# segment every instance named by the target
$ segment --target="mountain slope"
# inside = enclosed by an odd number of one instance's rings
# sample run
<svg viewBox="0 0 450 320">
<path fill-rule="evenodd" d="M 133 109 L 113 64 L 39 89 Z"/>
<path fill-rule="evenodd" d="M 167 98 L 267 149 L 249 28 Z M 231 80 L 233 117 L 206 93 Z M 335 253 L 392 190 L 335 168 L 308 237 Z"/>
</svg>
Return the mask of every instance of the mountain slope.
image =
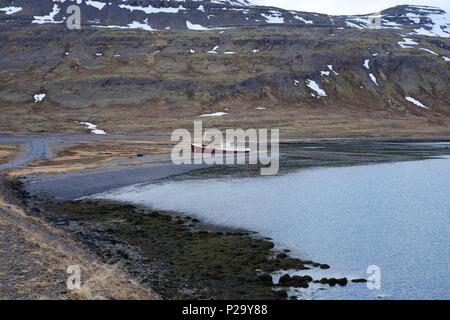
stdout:
<svg viewBox="0 0 450 320">
<path fill-rule="evenodd" d="M 294 24 L 287 18 L 291 11 L 253 6 L 245 1 L 178 1 L 166 2 L 165 8 L 192 8 L 173 13 L 162 12 L 152 13 L 125 9 L 128 14 L 110 13 L 122 5 L 155 9 L 160 1 L 120 1 L 99 10 L 93 0 L 82 3 L 93 12 L 90 20 L 97 16 L 96 24 L 85 21 L 82 30 L 68 30 L 63 23 L 32 24 L 36 9 L 44 16 L 55 3 L 64 12 L 64 7 L 71 2 L 67 1 L 33 1 L 47 6 L 25 5 L 25 1 L 9 1 L 6 5 L 22 7 L 1 23 L 0 42 L 6 44 L 0 48 L 0 107 L 2 111 L 0 131 L 67 132 L 81 132 L 84 128 L 74 121 L 93 122 L 109 133 L 141 133 L 168 132 L 177 127 L 191 128 L 193 120 L 204 114 L 223 112 L 224 116 L 200 118 L 209 124 L 220 127 L 280 127 L 285 136 L 319 137 L 444 136 L 450 133 L 450 40 L 447 36 L 446 13 L 437 8 L 401 6 L 382 11 L 381 28 L 368 28 L 369 15 L 333 17 L 311 13 L 294 13 L 310 23 L 299 20 Z M 241 9 L 266 12 L 277 10 L 282 13 L 284 23 L 271 24 L 255 17 L 241 25 Z M 199 6 L 203 6 L 205 12 L 221 11 L 205 22 Z M 133 30 L 146 20 L 150 27 L 161 31 Z M 188 30 L 188 21 L 208 29 L 203 31 Z M 236 23 L 236 27 L 216 30 Z M 53 20 L 60 21 L 64 17 L 56 15 Z M 0 2 L 0 10 L 7 1 Z"/>
<path fill-rule="evenodd" d="M 175 0 L 169 1 L 147 0 L 120 0 L 116 1 L 102 0 L 40 0 L 36 1 L 20 0 L 0 0 L 0 22 L 8 25 L 41 24 L 64 24 L 67 18 L 67 8 L 75 4 L 79 6 L 81 11 L 81 21 L 83 26 L 129 28 L 151 30 L 186 29 L 203 30 L 208 28 L 268 25 L 272 24 L 290 26 L 316 26 L 362 28 L 366 28 L 370 17 L 380 17 L 380 27 L 411 30 L 415 33 L 434 36 L 450 37 L 450 16 L 444 11 L 438 8 L 423 6 L 410 6 L 406 5 L 394 7 L 375 14 L 354 16 L 330 16 L 322 14 L 284 10 L 279 8 L 272 7 L 256 6 L 245 0 Z"/>
</svg>

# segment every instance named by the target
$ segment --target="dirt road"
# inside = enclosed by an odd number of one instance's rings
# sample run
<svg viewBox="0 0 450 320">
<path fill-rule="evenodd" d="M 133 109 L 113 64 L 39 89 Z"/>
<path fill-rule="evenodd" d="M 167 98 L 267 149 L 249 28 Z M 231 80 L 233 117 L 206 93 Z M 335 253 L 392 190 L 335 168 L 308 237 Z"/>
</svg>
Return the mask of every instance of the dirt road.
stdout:
<svg viewBox="0 0 450 320">
<path fill-rule="evenodd" d="M 43 158 L 48 158 L 48 151 L 47 142 L 45 139 L 35 138 L 28 138 L 24 141 L 16 140 L 9 140 L 8 143 L 14 142 L 18 142 L 22 144 L 22 150 L 17 157 L 6 163 L 0 165 L 0 170 L 4 170 L 11 169 L 21 166 L 38 159 Z"/>
</svg>

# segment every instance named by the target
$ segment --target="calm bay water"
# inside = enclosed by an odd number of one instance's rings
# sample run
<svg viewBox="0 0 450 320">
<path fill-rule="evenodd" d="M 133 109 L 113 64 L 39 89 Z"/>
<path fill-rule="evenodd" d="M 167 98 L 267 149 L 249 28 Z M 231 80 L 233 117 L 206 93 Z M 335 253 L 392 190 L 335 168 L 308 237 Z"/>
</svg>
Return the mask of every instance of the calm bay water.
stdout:
<svg viewBox="0 0 450 320">
<path fill-rule="evenodd" d="M 366 271 L 369 264 L 381 267 L 381 290 L 369 290 L 365 284 L 350 284 L 346 287 L 321 290 L 317 288 L 309 289 L 304 293 L 311 298 L 354 299 L 450 299 L 450 158 L 433 160 L 337 168 L 323 168 L 303 170 L 283 176 L 234 179 L 191 180 L 132 186 L 99 196 L 99 197 L 136 203 L 163 210 L 174 210 L 198 217 L 203 221 L 252 230 L 274 239 L 277 247 L 291 249 L 294 256 L 332 265 L 330 270 L 306 272 L 316 278 L 324 276 L 346 277 L 350 278 L 367 277 Z"/>
</svg>

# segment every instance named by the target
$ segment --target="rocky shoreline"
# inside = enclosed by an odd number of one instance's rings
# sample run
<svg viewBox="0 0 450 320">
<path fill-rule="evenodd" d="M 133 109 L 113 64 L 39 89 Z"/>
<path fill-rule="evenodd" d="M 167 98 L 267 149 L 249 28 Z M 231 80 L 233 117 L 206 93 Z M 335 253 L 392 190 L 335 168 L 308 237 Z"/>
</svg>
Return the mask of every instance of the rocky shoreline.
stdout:
<svg viewBox="0 0 450 320">
<path fill-rule="evenodd" d="M 8 185 L 14 192 L 18 201 L 30 212 L 43 218 L 51 224 L 74 234 L 81 244 L 97 255 L 102 262 L 113 265 L 117 264 L 144 286 L 154 290 L 165 299 L 287 299 L 289 287 L 307 288 L 312 282 L 331 285 L 347 285 L 347 279 L 314 279 L 309 276 L 294 276 L 284 275 L 276 284 L 271 274 L 283 270 L 308 270 L 316 268 L 327 269 L 331 266 L 311 261 L 305 261 L 289 257 L 289 250 L 276 251 L 271 239 L 262 237 L 252 232 L 227 228 L 205 224 L 196 219 L 171 212 L 156 211 L 132 205 L 102 200 L 87 200 L 56 202 L 40 199 L 29 194 L 19 180 L 9 180 Z M 288 296 L 293 299 L 300 298 L 295 296 Z"/>
<path fill-rule="evenodd" d="M 0 300 L 116 300 L 130 299 L 141 300 L 158 300 L 162 298 L 151 289 L 144 287 L 136 281 L 124 270 L 115 265 L 102 262 L 96 254 L 81 244 L 76 235 L 61 228 L 38 214 L 37 207 L 25 207 L 18 198 L 18 194 L 23 199 L 23 195 L 10 188 L 11 183 L 4 175 L 0 175 Z M 68 284 L 73 268 L 78 268 L 81 282 L 78 290 L 71 290 Z"/>
</svg>

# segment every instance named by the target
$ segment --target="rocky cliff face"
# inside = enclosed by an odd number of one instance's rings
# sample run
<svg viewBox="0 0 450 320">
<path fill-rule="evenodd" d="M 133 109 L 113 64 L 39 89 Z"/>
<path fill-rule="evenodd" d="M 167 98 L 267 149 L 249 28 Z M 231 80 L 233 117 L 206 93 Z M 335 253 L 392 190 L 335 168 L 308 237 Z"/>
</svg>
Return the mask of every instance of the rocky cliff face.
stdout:
<svg viewBox="0 0 450 320">
<path fill-rule="evenodd" d="M 116 1 L 61 1 L 57 0 L 25 1 L 0 1 L 0 6 L 15 8 L 8 11 L 13 13 L 8 17 L 3 17 L 4 22 L 21 24 L 32 23 L 63 23 L 67 16 L 67 7 L 76 3 L 80 8 L 83 26 L 101 26 L 131 28 L 139 28 L 151 30 L 182 29 L 200 29 L 235 26 L 250 26 L 270 24 L 302 25 L 312 22 L 328 24 L 330 20 L 324 15 L 306 14 L 299 16 L 294 12 L 273 8 L 255 6 L 244 0 L 229 1 L 211 0 L 200 1 L 190 0 L 182 1 L 138 0 Z"/>
<path fill-rule="evenodd" d="M 0 105 L 2 112 L 0 131 L 78 131 L 77 121 L 95 122 L 110 132 L 166 132 L 175 127 L 188 126 L 201 115 L 219 112 L 226 113 L 221 117 L 202 118 L 220 127 L 235 126 L 246 127 L 277 126 L 289 133 L 315 137 L 340 136 L 394 136 L 447 134 L 450 130 L 450 31 L 446 13 L 438 8 L 418 6 L 401 6 L 385 10 L 378 14 L 355 16 L 331 16 L 255 6 L 246 1 L 71 1 L 67 0 L 9 1 L 0 0 L 0 70 Z M 68 30 L 65 25 L 67 6 L 79 2 L 83 26 L 81 30 Z"/>
<path fill-rule="evenodd" d="M 417 33 L 450 37 L 450 17 L 442 10 L 438 8 L 422 6 L 399 6 L 376 13 L 366 15 L 350 16 L 331 16 L 320 14 L 285 10 L 273 7 L 256 6 L 245 0 L 118 0 L 114 1 L 106 0 L 39 0 L 35 1 L 21 0 L 0 0 L 0 23 L 7 25 L 46 24 L 64 24 L 68 16 L 67 8 L 72 5 L 76 5 L 80 8 L 82 25 L 86 27 L 129 28 L 152 30 L 187 29 L 202 30 L 214 28 L 270 25 L 349 28 L 366 29 L 374 20 L 382 28 L 389 28 L 411 30 Z"/>
</svg>

